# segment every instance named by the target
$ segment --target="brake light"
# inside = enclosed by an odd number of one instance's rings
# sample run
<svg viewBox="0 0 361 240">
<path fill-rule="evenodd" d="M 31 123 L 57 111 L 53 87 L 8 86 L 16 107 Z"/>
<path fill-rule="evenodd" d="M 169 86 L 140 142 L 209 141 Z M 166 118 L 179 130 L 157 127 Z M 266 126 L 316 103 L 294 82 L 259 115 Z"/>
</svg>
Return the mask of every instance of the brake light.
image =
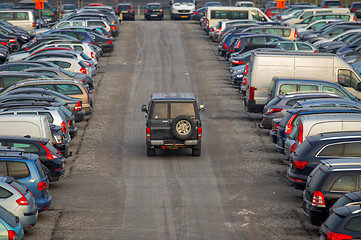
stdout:
<svg viewBox="0 0 361 240">
<path fill-rule="evenodd" d="M 290 153 L 293 153 L 295 150 L 295 143 L 293 143 L 292 147 L 291 145 Z"/>
<path fill-rule="evenodd" d="M 147 11 L 149 10 L 145 10 L 145 13 L 149 12 Z"/>
<path fill-rule="evenodd" d="M 202 136 L 202 127 L 199 127 L 198 130 L 198 138 L 199 140 Z"/>
<path fill-rule="evenodd" d="M 75 106 L 74 109 L 75 111 L 79 111 L 82 110 L 82 105 L 81 101 L 78 101 Z"/>
<path fill-rule="evenodd" d="M 234 60 L 233 59 L 232 64 L 239 65 L 244 64 L 244 62 L 238 60 Z"/>
<path fill-rule="evenodd" d="M 68 121 L 68 125 L 71 126 L 72 126 L 72 122 L 70 121 Z"/>
<path fill-rule="evenodd" d="M 38 189 L 39 191 L 43 191 L 47 189 L 47 182 L 39 182 L 38 185 Z"/>
<path fill-rule="evenodd" d="M 209 19 L 206 19 L 206 27 L 209 28 Z"/>
<path fill-rule="evenodd" d="M 93 42 L 89 42 L 89 44 L 95 44 Z"/>
<path fill-rule="evenodd" d="M 324 197 L 323 193 L 319 191 L 315 191 L 313 195 L 312 204 L 313 206 L 320 207 L 326 207 L 325 204 Z"/>
<path fill-rule="evenodd" d="M 36 25 L 33 21 L 32 26 L 32 27 L 36 27 Z"/>
<path fill-rule="evenodd" d="M 288 135 L 290 134 L 293 129 L 293 124 L 292 126 L 293 121 L 297 115 L 295 113 L 289 120 L 286 125 L 285 130 L 285 134 Z"/>
<path fill-rule="evenodd" d="M 109 44 L 113 44 L 112 40 L 108 40 L 107 43 Z"/>
<path fill-rule="evenodd" d="M 163 12 L 163 10 L 158 10 L 161 12 Z"/>
<path fill-rule="evenodd" d="M 63 133 L 67 132 L 66 131 L 66 125 L 64 121 L 61 123 Z"/>
<path fill-rule="evenodd" d="M 294 37 L 296 40 L 297 38 L 298 33 L 297 32 L 295 28 Z"/>
<path fill-rule="evenodd" d="M 223 49 L 228 49 L 227 45 L 225 44 L 227 43 L 223 43 L 222 46 Z"/>
<path fill-rule="evenodd" d="M 214 32 L 215 30 L 214 26 L 213 28 L 212 26 L 211 31 Z"/>
<path fill-rule="evenodd" d="M 249 90 L 249 100 L 254 100 L 255 87 L 250 87 Z"/>
<path fill-rule="evenodd" d="M 344 234 L 336 233 L 335 233 L 331 231 L 329 231 L 326 236 L 327 238 L 327 240 L 340 240 L 353 239 L 352 236 Z"/>
<path fill-rule="evenodd" d="M 92 59 L 93 58 L 94 60 L 95 56 L 94 58 L 94 52 L 91 52 L 90 54 Z"/>
<path fill-rule="evenodd" d="M 149 127 L 147 127 L 146 130 L 146 135 L 147 139 L 151 139 L 150 138 L 151 131 Z"/>
<path fill-rule="evenodd" d="M 9 46 L 9 43 L 5 42 L 0 42 L 1 44 L 5 46 Z"/>
<path fill-rule="evenodd" d="M 8 239 L 11 240 L 18 240 L 19 239 L 15 231 L 11 230 L 8 230 Z"/>
<path fill-rule="evenodd" d="M 268 114 L 282 111 L 282 109 L 274 108 L 268 108 L 266 112 L 266 114 Z"/>
<path fill-rule="evenodd" d="M 298 161 L 294 160 L 293 163 L 294 167 L 300 169 L 304 169 L 307 164 L 307 161 Z"/>
<path fill-rule="evenodd" d="M 242 85 L 247 85 L 247 77 L 244 77 L 242 80 Z"/>
<path fill-rule="evenodd" d="M 278 132 L 279 126 L 277 123 L 274 123 L 272 127 L 272 129 L 274 132 Z"/>
<path fill-rule="evenodd" d="M 25 50 L 29 50 L 31 48 L 28 47 L 26 48 L 25 49 Z"/>
<path fill-rule="evenodd" d="M 301 144 L 303 141 L 303 124 L 301 123 L 300 125 L 298 139 L 299 144 Z"/>
<path fill-rule="evenodd" d="M 236 49 L 238 49 L 241 45 L 241 40 L 239 39 L 235 48 Z"/>
<path fill-rule="evenodd" d="M 357 10 L 353 8 L 349 10 L 351 11 L 352 12 L 356 11 Z"/>
<path fill-rule="evenodd" d="M 16 43 L 16 39 L 9 39 L 9 42 L 12 43 Z"/>
<path fill-rule="evenodd" d="M 328 6 L 324 6 L 324 8 L 328 8 Z"/>
<path fill-rule="evenodd" d="M 319 51 L 317 50 L 313 51 L 316 53 Z"/>
<path fill-rule="evenodd" d="M 353 20 L 351 21 L 356 21 L 355 15 L 354 17 L 353 15 Z"/>
<path fill-rule="evenodd" d="M 86 74 L 87 74 L 87 72 L 85 68 L 81 68 L 80 71 L 81 73 Z"/>
<path fill-rule="evenodd" d="M 52 160 L 58 158 L 58 157 L 49 150 L 46 146 L 42 144 L 38 141 L 39 144 L 43 147 L 46 152 L 46 157 L 50 160 Z"/>
<path fill-rule="evenodd" d="M 111 29 L 115 29 L 116 31 L 117 27 L 118 26 L 110 26 Z"/>
<path fill-rule="evenodd" d="M 91 67 L 91 65 L 88 61 L 84 61 L 85 64 L 89 67 Z"/>
<path fill-rule="evenodd" d="M 244 73 L 244 76 L 246 76 L 248 72 L 249 67 L 249 63 L 247 63 Z"/>
<path fill-rule="evenodd" d="M 194 16 L 195 15 L 199 14 L 199 12 L 194 12 Z"/>
<path fill-rule="evenodd" d="M 29 203 L 25 196 L 23 195 L 22 197 L 15 201 L 20 205 L 29 205 Z"/>
<path fill-rule="evenodd" d="M 217 29 L 216 32 L 219 33 L 221 31 L 221 27 Z"/>
</svg>

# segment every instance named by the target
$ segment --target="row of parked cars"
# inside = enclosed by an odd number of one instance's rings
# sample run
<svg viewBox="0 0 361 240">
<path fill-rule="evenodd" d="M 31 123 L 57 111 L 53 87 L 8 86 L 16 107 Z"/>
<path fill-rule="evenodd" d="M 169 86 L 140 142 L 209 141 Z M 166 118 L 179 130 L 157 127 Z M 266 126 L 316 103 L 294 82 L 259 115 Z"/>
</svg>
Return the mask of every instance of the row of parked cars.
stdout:
<svg viewBox="0 0 361 240">
<path fill-rule="evenodd" d="M 304 213 L 311 224 L 320 226 L 320 239 L 357 239 L 361 237 L 361 116 L 361 87 L 359 43 L 361 26 L 348 8 L 319 8 L 305 4 L 288 6 L 289 9 L 271 19 L 258 9 L 253 7 L 207 7 L 204 16 L 200 21 L 200 25 L 209 38 L 218 43 L 218 52 L 220 57 L 228 61 L 231 83 L 243 97 L 246 110 L 252 113 L 262 113 L 262 119 L 258 127 L 269 129 L 271 138 L 281 155 L 282 162 L 290 167 L 285 176 L 294 188 L 302 190 L 303 206 Z M 255 18 L 255 13 L 262 17 Z"/>
<path fill-rule="evenodd" d="M 52 197 L 48 190 L 50 182 L 55 182 L 61 180 L 65 173 L 66 158 L 72 155 L 69 148 L 78 131 L 77 124 L 83 120 L 92 113 L 93 103 L 91 92 L 94 88 L 94 77 L 99 67 L 99 60 L 105 52 L 113 52 L 114 44 L 114 38 L 119 35 L 119 28 L 121 21 L 109 7 L 98 4 L 92 5 L 66 13 L 59 21 L 53 22 L 40 29 L 27 28 L 27 23 L 4 19 L 0 21 L 0 29 L 7 30 L 9 35 L 16 40 L 14 44 L 1 44 L 2 48 L 8 48 L 8 54 L 2 58 L 3 63 L 0 67 L 0 191 L 1 198 L 0 209 L 0 234 L 8 239 L 24 239 L 24 230 L 29 230 L 36 224 L 39 212 L 47 210 L 51 206 Z M 0 10 L 0 19 L 3 12 L 9 12 L 18 13 L 18 11 L 33 12 L 33 10 L 15 9 Z"/>
</svg>

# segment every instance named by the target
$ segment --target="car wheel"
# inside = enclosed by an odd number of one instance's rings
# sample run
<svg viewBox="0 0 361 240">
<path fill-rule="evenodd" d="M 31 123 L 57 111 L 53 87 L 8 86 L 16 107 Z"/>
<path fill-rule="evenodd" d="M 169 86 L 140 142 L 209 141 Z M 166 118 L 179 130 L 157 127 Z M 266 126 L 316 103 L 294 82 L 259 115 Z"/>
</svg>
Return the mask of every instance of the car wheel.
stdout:
<svg viewBox="0 0 361 240">
<path fill-rule="evenodd" d="M 197 145 L 192 147 L 192 156 L 200 156 L 201 154 L 201 144 L 199 144 Z"/>
<path fill-rule="evenodd" d="M 147 147 L 147 156 L 150 157 L 155 156 L 155 148 Z"/>
<path fill-rule="evenodd" d="M 179 139 L 181 140 L 185 140 L 192 136 L 195 130 L 195 124 L 194 122 L 189 116 L 185 115 L 180 115 L 174 119 L 172 123 L 171 130 L 174 136 Z"/>
</svg>

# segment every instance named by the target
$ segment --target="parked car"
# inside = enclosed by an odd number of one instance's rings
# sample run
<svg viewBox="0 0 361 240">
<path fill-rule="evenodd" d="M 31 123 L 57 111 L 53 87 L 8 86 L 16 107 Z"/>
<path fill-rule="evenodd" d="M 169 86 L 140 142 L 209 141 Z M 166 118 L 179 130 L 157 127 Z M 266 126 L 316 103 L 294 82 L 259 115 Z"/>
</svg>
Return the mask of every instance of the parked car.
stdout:
<svg viewBox="0 0 361 240">
<path fill-rule="evenodd" d="M 163 20 L 164 18 L 163 8 L 160 3 L 148 3 L 145 8 L 144 16 L 146 20 L 152 19 L 156 19 Z"/>
<path fill-rule="evenodd" d="M 340 8 L 342 7 L 342 3 L 338 0 L 322 0 L 319 6 L 322 8 Z"/>
<path fill-rule="evenodd" d="M 334 212 L 333 211 L 333 209 L 337 209 L 336 208 L 348 205 L 352 205 L 357 204 L 359 205 L 361 202 L 361 191 L 356 191 L 354 192 L 350 192 L 343 195 L 334 203 L 330 209 L 330 213 Z"/>
<path fill-rule="evenodd" d="M 303 209 L 305 214 L 313 225 L 321 225 L 326 220 L 329 215 L 329 210 L 339 197 L 348 192 L 352 192 L 358 190 L 358 179 L 361 172 L 361 158 L 353 158 L 355 159 L 346 161 L 343 159 L 322 160 L 320 164 L 312 171 L 308 177 L 305 189 L 303 193 Z"/>
<path fill-rule="evenodd" d="M 33 195 L 25 185 L 16 180 L 12 177 L 0 175 L 0 188 L 1 196 L 0 203 L 2 207 L 9 211 L 20 219 L 23 229 L 26 230 L 30 229 L 36 224 L 38 215 L 38 208 L 35 202 Z M 0 152 L 4 153 L 5 148 L 1 148 Z"/>
<path fill-rule="evenodd" d="M 269 43 L 272 45 L 277 45 L 283 49 L 287 51 L 304 52 L 318 52 L 318 49 L 310 43 L 301 41 L 277 41 Z"/>
<path fill-rule="evenodd" d="M 276 15 L 278 14 L 282 14 L 285 11 L 289 9 L 287 8 L 283 8 L 271 7 L 267 9 L 265 9 L 265 13 L 267 17 L 268 16 L 270 18 L 271 18 Z"/>
<path fill-rule="evenodd" d="M 357 17 L 357 18 L 361 17 L 361 2 L 352 2 L 349 8 L 350 8 L 351 13 L 354 13 Z"/>
<path fill-rule="evenodd" d="M 24 232 L 22 226 L 20 222 L 19 217 L 15 217 L 14 215 L 4 208 L 0 206 L 0 225 L 1 227 L 0 232 L 1 236 L 3 236 L 7 239 L 11 240 L 11 239 L 15 240 L 16 239 L 23 240 L 24 238 Z"/>
<path fill-rule="evenodd" d="M 122 4 L 117 4 L 115 12 L 115 14 L 119 16 L 121 14 L 122 14 L 123 20 L 130 20 L 134 21 L 135 19 L 135 15 L 134 10 L 132 4 L 128 3 L 120 3 Z"/>
<path fill-rule="evenodd" d="M 142 105 L 142 111 L 147 113 L 146 134 L 147 156 L 155 156 L 155 149 L 167 149 L 192 148 L 192 156 L 200 156 L 201 150 L 202 125 L 199 112 L 203 110 L 203 106 L 201 104 L 198 108 L 198 102 L 194 94 L 180 93 L 161 93 L 157 94 L 152 94 L 148 105 Z"/>
</svg>

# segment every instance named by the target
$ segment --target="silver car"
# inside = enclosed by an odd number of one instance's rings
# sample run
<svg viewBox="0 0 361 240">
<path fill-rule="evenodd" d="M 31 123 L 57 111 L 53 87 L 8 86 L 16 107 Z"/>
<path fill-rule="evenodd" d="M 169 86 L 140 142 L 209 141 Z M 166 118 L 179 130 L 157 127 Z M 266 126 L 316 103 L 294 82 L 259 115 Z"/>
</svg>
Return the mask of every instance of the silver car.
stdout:
<svg viewBox="0 0 361 240">
<path fill-rule="evenodd" d="M 37 220 L 38 214 L 38 209 L 32 194 L 26 186 L 13 178 L 14 177 L 4 176 L 0 175 L 0 193 L 1 191 L 0 205 L 15 215 L 19 217 L 24 230 L 32 228 L 35 224 Z M 7 164 L 4 161 L 3 164 Z"/>
</svg>

